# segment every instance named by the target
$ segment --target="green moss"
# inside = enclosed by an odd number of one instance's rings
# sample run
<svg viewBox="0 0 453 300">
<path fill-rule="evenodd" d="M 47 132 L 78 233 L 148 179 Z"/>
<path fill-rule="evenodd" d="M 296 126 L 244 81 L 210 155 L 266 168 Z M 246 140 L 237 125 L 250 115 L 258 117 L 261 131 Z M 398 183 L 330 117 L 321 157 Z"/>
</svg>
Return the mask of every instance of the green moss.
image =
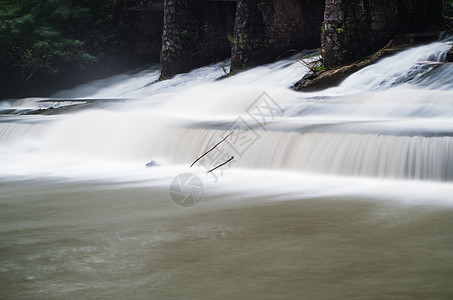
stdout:
<svg viewBox="0 0 453 300">
<path fill-rule="evenodd" d="M 229 34 L 228 33 L 227 38 L 231 45 L 245 45 L 245 43 L 242 38 L 243 37 L 233 37 L 233 36 Z"/>
<path fill-rule="evenodd" d="M 444 15 L 449 17 L 453 17 L 453 0 L 443 0 L 443 13 Z"/>
<path fill-rule="evenodd" d="M 312 72 L 313 71 L 316 73 L 326 70 L 326 67 L 322 64 L 318 66 L 313 66 L 312 68 Z"/>
</svg>

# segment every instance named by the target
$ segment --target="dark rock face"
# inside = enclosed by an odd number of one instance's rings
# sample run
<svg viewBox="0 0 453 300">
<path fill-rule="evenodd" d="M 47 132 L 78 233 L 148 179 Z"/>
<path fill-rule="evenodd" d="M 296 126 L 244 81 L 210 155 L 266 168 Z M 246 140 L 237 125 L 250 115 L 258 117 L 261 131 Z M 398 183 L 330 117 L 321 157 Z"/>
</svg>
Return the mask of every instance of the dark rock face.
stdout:
<svg viewBox="0 0 453 300">
<path fill-rule="evenodd" d="M 326 67 L 330 68 L 349 63 L 367 56 L 381 48 L 391 39 L 397 35 L 411 32 L 437 31 L 443 27 L 442 0 L 236 0 L 127 0 L 129 17 L 138 33 L 136 51 L 138 55 L 160 56 L 162 71 L 162 78 L 167 78 L 179 73 L 186 72 L 193 68 L 221 60 L 231 56 L 232 62 L 232 70 L 238 70 L 273 61 L 284 55 L 305 49 L 312 49 L 321 46 L 323 60 Z"/>
<path fill-rule="evenodd" d="M 194 42 L 192 36 L 194 30 L 190 20 L 188 2 L 184 0 L 166 0 L 164 3 L 164 18 L 162 38 L 162 47 L 160 60 L 162 68 L 161 77 L 169 77 L 182 72 L 188 71 L 193 66 L 190 62 L 191 51 Z"/>
<path fill-rule="evenodd" d="M 245 68 L 272 61 L 283 55 L 290 50 L 300 51 L 301 50 L 319 47 L 320 35 L 320 29 L 322 22 L 324 7 L 324 1 L 304 0 L 254 0 L 250 1 L 242 0 L 238 0 L 237 7 L 235 25 L 235 33 L 232 48 L 232 69 L 239 69 Z"/>
<path fill-rule="evenodd" d="M 232 1 L 214 2 L 216 1 L 201 2 L 192 2 L 190 6 L 197 23 L 198 38 L 195 47 L 194 59 L 198 62 L 198 66 L 220 61 L 230 57 L 231 53 L 231 47 L 228 37 L 233 35 L 234 27 L 234 22 L 236 11 L 236 2 Z"/>
<path fill-rule="evenodd" d="M 413 33 L 422 32 L 437 31 L 444 27 L 444 19 L 442 13 L 442 1 L 438 0 L 393 0 L 396 4 L 397 11 L 392 14 L 396 14 L 397 29 L 398 33 Z M 390 16 L 391 12 L 389 12 Z"/>
<path fill-rule="evenodd" d="M 148 60 L 157 61 L 160 59 L 160 53 L 162 46 L 161 38 L 163 29 L 163 19 L 164 13 L 162 0 L 150 0 L 146 1 L 134 0 L 128 0 L 127 7 L 120 7 L 124 12 L 124 18 L 127 23 L 131 25 L 135 33 L 132 39 L 135 43 L 132 47 L 135 55 Z"/>
<path fill-rule="evenodd" d="M 413 32 L 418 32 L 440 30 L 443 24 L 441 1 L 415 0 L 344 0 L 340 1 L 334 0 L 326 0 L 322 39 L 322 55 L 324 63 L 328 68 L 349 63 L 370 54 L 383 46 L 392 38 L 398 34 Z"/>
<path fill-rule="evenodd" d="M 170 77 L 178 73 L 185 72 L 193 68 L 232 56 L 232 69 L 241 69 L 272 61 L 289 50 L 300 50 L 319 47 L 320 39 L 320 27 L 322 23 L 324 5 L 324 1 L 308 0 L 251 0 L 225 1 L 165 0 L 164 5 L 164 26 L 163 31 L 161 61 L 163 78 Z"/>
<path fill-rule="evenodd" d="M 261 13 L 258 8 L 258 4 L 256 0 L 239 0 L 237 4 L 235 20 L 234 33 L 231 39 L 232 44 L 231 57 L 232 69 L 241 69 L 247 66 L 253 66 L 258 64 L 263 61 L 264 47 L 264 26 Z"/>
<path fill-rule="evenodd" d="M 230 56 L 230 44 L 227 37 L 233 35 L 234 18 L 236 9 L 236 3 L 227 1 L 218 2 L 204 1 L 170 0 L 164 0 L 164 22 L 162 38 L 161 63 L 162 70 L 161 74 L 161 78 L 167 78 L 179 73 L 186 72 L 194 68 L 213 62 L 224 59 Z"/>
<path fill-rule="evenodd" d="M 358 57 L 362 56 L 370 51 L 370 46 L 374 43 L 364 43 L 367 34 L 371 29 L 369 16 L 361 5 L 362 0 L 348 0 L 344 1 L 326 0 L 326 5 L 324 15 L 324 21 L 322 29 L 322 43 L 321 52 L 323 59 L 324 65 L 330 67 L 337 65 L 341 65 L 351 61 Z"/>
</svg>

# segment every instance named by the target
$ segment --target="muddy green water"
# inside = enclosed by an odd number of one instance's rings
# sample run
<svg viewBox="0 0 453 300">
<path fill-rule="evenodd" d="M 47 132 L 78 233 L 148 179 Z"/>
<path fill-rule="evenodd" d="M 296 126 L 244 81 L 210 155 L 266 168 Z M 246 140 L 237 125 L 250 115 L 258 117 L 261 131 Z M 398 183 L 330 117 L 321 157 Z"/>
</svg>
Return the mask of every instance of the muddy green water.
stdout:
<svg viewBox="0 0 453 300">
<path fill-rule="evenodd" d="M 228 200 L 228 195 L 205 198 L 198 206 L 183 210 L 171 203 L 166 188 L 117 188 L 114 184 L 92 183 L 61 183 L 30 181 L 2 182 L 0 188 L 0 299 L 453 299 L 453 208 L 423 205 L 404 206 L 393 201 L 370 199 L 326 198 L 295 198 L 277 202 L 272 199 L 245 197 L 239 201 L 216 201 L 221 198 Z"/>
</svg>

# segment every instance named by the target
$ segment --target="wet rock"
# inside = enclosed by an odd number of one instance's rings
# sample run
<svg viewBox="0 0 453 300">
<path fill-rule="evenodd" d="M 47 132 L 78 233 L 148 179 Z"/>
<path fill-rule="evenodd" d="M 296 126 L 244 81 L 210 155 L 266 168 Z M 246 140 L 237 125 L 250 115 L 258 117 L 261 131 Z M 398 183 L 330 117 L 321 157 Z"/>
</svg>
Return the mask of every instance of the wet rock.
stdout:
<svg viewBox="0 0 453 300">
<path fill-rule="evenodd" d="M 409 34 L 413 40 L 425 43 L 433 37 L 431 33 L 436 32 L 433 39 L 437 39 L 439 31 L 444 29 L 442 14 L 442 1 L 422 0 L 413 1 L 385 0 L 364 1 L 358 0 L 339 1 L 327 0 L 324 13 L 324 20 L 321 40 L 322 44 L 321 49 L 324 64 L 328 69 L 352 63 L 369 55 L 382 47 L 391 39 L 400 34 Z"/>
<path fill-rule="evenodd" d="M 446 58 L 446 62 L 453 62 L 453 45 L 452 48 L 448 51 L 450 52 L 447 52 Z"/>
<path fill-rule="evenodd" d="M 152 167 L 159 166 L 159 165 L 156 161 L 152 160 L 146 164 L 146 166 L 147 168 Z"/>
<path fill-rule="evenodd" d="M 393 46 L 393 41 L 390 41 L 386 46 L 366 59 L 344 66 L 325 71 L 313 73 L 313 72 L 308 73 L 299 81 L 292 88 L 297 91 L 316 91 L 339 85 L 338 84 L 343 80 L 350 75 L 360 70 L 361 69 L 374 63 L 381 58 L 395 53 L 405 48 L 405 45 L 397 46 Z"/>
</svg>

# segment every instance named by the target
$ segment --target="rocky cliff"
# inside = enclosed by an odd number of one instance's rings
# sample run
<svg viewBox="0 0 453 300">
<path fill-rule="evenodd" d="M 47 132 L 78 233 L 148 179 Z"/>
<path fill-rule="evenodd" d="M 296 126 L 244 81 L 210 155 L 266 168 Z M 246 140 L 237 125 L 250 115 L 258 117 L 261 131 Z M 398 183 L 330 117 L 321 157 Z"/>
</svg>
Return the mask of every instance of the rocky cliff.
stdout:
<svg viewBox="0 0 453 300">
<path fill-rule="evenodd" d="M 328 67 L 342 65 L 364 57 L 383 47 L 388 41 L 397 35 L 412 32 L 421 32 L 442 30 L 443 24 L 441 0 L 235 0 L 215 1 L 207 0 L 131 0 L 127 2 L 140 38 L 136 48 L 139 53 L 153 52 L 149 56 L 160 56 L 163 79 L 196 67 L 231 57 L 233 71 L 272 61 L 288 53 L 305 49 L 321 48 L 324 64 Z M 162 47 L 155 47 L 157 39 Z"/>
</svg>

